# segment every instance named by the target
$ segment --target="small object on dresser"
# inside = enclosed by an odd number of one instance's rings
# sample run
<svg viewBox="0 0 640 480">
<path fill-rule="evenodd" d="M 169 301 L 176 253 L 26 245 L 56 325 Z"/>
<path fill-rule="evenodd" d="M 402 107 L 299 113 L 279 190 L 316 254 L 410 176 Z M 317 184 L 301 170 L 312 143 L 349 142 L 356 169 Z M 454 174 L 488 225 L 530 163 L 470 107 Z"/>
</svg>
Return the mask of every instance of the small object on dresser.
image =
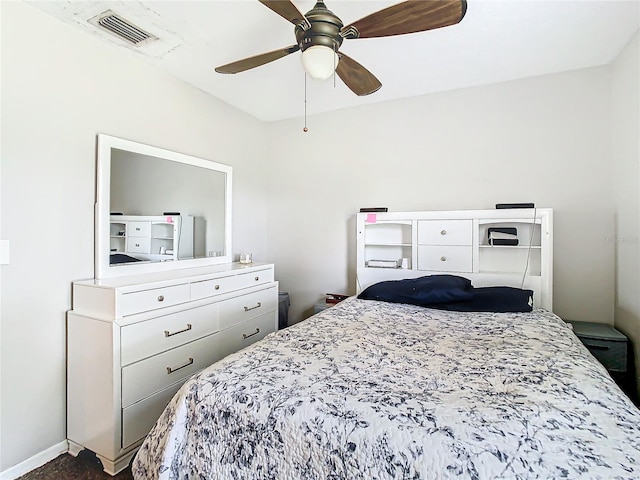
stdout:
<svg viewBox="0 0 640 480">
<path fill-rule="evenodd" d="M 241 264 L 251 264 L 252 262 L 252 254 L 250 253 L 240 253 L 239 260 Z"/>
<path fill-rule="evenodd" d="M 500 245 L 505 246 L 517 246 L 519 242 L 517 236 L 517 228 L 513 227 L 492 227 L 488 229 L 488 239 L 489 245 L 493 245 L 496 246 Z"/>
<path fill-rule="evenodd" d="M 367 207 L 363 208 L 360 208 L 360 212 L 363 213 L 381 213 L 388 212 L 388 208 L 386 207 Z"/>
</svg>

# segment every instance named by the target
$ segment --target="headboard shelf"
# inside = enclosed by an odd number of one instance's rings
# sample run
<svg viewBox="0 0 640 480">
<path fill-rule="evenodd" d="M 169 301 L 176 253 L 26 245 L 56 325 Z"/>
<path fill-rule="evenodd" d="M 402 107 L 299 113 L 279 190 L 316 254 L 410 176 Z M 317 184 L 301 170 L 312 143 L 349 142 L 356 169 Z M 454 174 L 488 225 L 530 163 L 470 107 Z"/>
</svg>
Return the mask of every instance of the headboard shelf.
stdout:
<svg viewBox="0 0 640 480">
<path fill-rule="evenodd" d="M 357 213 L 357 292 L 361 291 L 368 286 L 379 281 L 418 277 L 436 274 L 452 274 L 469 278 L 476 287 L 500 285 L 531 289 L 534 293 L 535 306 L 552 310 L 553 248 L 553 212 L 550 208 L 530 209 L 471 210 L 444 211 Z M 397 268 L 380 267 L 394 264 Z"/>
</svg>

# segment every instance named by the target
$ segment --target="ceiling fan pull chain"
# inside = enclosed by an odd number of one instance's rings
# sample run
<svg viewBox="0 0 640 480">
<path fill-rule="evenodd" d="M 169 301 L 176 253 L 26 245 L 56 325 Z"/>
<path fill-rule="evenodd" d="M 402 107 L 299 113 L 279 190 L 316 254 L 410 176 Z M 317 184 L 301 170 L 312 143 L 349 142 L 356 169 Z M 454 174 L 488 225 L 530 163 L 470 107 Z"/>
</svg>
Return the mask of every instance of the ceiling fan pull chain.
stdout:
<svg viewBox="0 0 640 480">
<path fill-rule="evenodd" d="M 307 123 L 307 75 L 305 71 L 304 76 L 304 125 L 303 132 L 308 132 Z"/>
</svg>

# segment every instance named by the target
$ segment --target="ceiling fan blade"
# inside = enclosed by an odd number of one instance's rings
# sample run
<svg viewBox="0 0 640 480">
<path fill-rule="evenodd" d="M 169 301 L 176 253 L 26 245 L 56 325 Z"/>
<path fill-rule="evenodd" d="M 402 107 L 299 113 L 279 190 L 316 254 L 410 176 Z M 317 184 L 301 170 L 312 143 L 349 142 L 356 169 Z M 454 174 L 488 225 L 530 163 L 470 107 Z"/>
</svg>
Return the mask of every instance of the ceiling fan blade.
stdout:
<svg viewBox="0 0 640 480">
<path fill-rule="evenodd" d="M 341 29 L 341 35 L 346 38 L 366 38 L 392 36 L 418 32 L 449 26 L 460 22 L 466 13 L 467 5 L 466 0 L 408 0 L 373 13 Z"/>
<path fill-rule="evenodd" d="M 364 96 L 375 92 L 381 88 L 382 84 L 373 74 L 360 64 L 340 51 L 338 54 L 340 58 L 336 71 L 338 75 L 347 86 L 350 89 L 358 96 Z"/>
<path fill-rule="evenodd" d="M 299 50 L 299 45 L 293 45 L 288 47 L 270 52 L 250 57 L 215 68 L 216 73 L 233 74 L 248 70 L 265 64 L 286 56 Z"/>
<path fill-rule="evenodd" d="M 310 29 L 310 24 L 306 18 L 290 0 L 258 0 L 263 4 L 279 15 L 295 25 L 299 25 L 304 30 Z"/>
</svg>

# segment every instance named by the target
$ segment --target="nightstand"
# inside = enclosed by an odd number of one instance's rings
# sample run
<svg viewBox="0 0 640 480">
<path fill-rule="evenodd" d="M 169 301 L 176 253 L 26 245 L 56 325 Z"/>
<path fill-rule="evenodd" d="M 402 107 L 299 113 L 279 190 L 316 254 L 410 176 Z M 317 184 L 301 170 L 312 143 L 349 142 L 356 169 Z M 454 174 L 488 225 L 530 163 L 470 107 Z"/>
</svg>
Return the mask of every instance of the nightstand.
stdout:
<svg viewBox="0 0 640 480">
<path fill-rule="evenodd" d="M 628 338 L 623 334 L 612 326 L 607 324 L 568 320 L 564 320 L 571 324 L 576 335 L 594 356 L 608 371 L 612 377 L 625 392 L 633 398 L 633 384 L 628 363 Z"/>
<path fill-rule="evenodd" d="M 325 302 L 321 302 L 314 304 L 314 314 L 316 314 L 332 306 L 333 305 L 328 304 Z"/>
<path fill-rule="evenodd" d="M 589 350 L 598 361 L 610 372 L 627 372 L 627 346 L 628 340 L 626 336 L 608 324 L 566 320 L 566 322 L 571 324 L 576 335 Z"/>
<path fill-rule="evenodd" d="M 324 302 L 316 303 L 314 306 L 314 315 L 348 298 L 348 295 L 342 294 L 326 293 L 326 297 Z"/>
</svg>

